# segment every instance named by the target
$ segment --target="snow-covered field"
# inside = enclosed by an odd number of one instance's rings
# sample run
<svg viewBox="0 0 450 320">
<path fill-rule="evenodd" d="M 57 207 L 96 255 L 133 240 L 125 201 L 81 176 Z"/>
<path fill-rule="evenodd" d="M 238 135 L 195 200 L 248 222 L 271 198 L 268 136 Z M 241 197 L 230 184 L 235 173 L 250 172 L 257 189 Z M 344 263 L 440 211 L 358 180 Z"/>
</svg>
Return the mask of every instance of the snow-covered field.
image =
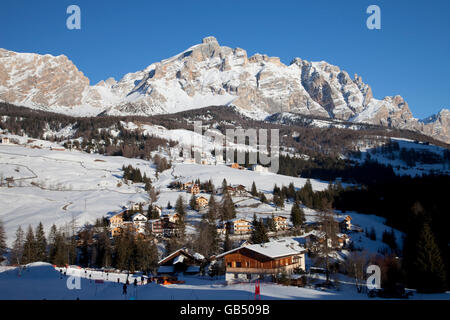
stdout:
<svg viewBox="0 0 450 320">
<path fill-rule="evenodd" d="M 58 151 L 47 149 L 36 149 L 15 145 L 0 145 L 0 175 L 5 178 L 14 177 L 14 182 L 9 189 L 6 185 L 0 188 L 0 218 L 4 221 L 9 245 L 13 240 L 16 229 L 19 225 L 26 228 L 30 224 L 34 227 L 41 221 L 47 231 L 54 222 L 58 227 L 75 218 L 79 227 L 87 222 L 94 222 L 96 218 L 101 218 L 109 212 L 118 210 L 131 202 L 147 201 L 148 197 L 140 184 L 125 185 L 122 180 L 122 165 L 130 164 L 138 168 L 149 177 L 154 178 L 155 171 L 151 162 L 120 157 L 109 157 L 73 151 Z"/>
<path fill-rule="evenodd" d="M 254 300 L 254 283 L 242 283 L 226 285 L 222 278 L 216 279 L 192 276 L 179 277 L 179 280 L 185 280 L 184 284 L 163 285 L 152 283 L 133 287 L 134 277 L 130 275 L 127 295 L 122 295 L 122 288 L 127 276 L 126 274 L 108 274 L 97 271 L 84 273 L 84 269 L 69 268 L 61 270 L 68 272 L 66 277 L 49 264 L 37 262 L 29 265 L 23 270 L 11 267 L 0 267 L 0 299 L 37 300 L 47 299 L 74 300 L 78 298 L 82 300 L 208 300 Z M 342 276 L 338 289 L 328 290 L 322 290 L 311 288 L 302 288 L 291 286 L 286 286 L 270 283 L 261 283 L 261 300 L 290 299 L 311 299 L 354 300 L 369 299 L 366 294 L 357 293 L 355 286 L 351 279 Z M 409 299 L 450 299 L 450 292 L 439 294 L 420 294 L 416 293 Z M 71 275 L 80 276 L 80 289 L 68 289 L 67 282 L 76 283 Z M 95 279 L 102 279 L 104 283 L 95 283 Z M 140 275 L 137 276 L 140 284 Z M 117 284 L 117 278 L 121 280 Z"/>
<path fill-rule="evenodd" d="M 9 246 L 13 242 L 15 230 L 19 226 L 26 227 L 29 223 L 34 227 L 41 221 L 47 231 L 53 223 L 60 227 L 75 218 L 79 227 L 133 202 L 148 202 L 148 197 L 141 184 L 123 184 L 121 166 L 131 164 L 153 180 L 153 184 L 160 192 L 157 202 L 163 208 L 163 212 L 174 212 L 165 208 L 168 202 L 173 205 L 181 194 L 188 203 L 191 195 L 184 191 L 172 190 L 168 188 L 169 183 L 176 180 L 183 182 L 199 179 L 203 182 L 211 179 L 216 187 L 220 187 L 224 177 L 230 185 L 243 184 L 248 191 L 254 181 L 259 191 L 265 192 L 269 200 L 274 184 L 287 186 L 292 182 L 297 189 L 304 186 L 306 179 L 253 171 L 233 169 L 224 165 L 203 165 L 174 162 L 173 167 L 163 172 L 156 178 L 155 170 L 152 162 L 136 159 L 103 156 L 75 151 L 53 151 L 56 145 L 35 141 L 41 148 L 13 145 L 0 145 L 0 173 L 4 178 L 13 177 L 12 185 L 0 187 L 0 217 L 5 223 Z M 243 283 L 226 285 L 223 278 L 212 279 L 208 277 L 180 276 L 179 280 L 186 280 L 185 284 L 161 285 L 153 283 L 136 287 L 130 285 L 127 297 L 122 294 L 122 285 L 126 280 L 127 275 L 118 273 L 107 275 L 100 271 L 85 271 L 74 267 L 62 270 L 69 275 L 81 275 L 81 290 L 68 290 L 67 278 L 52 266 L 44 263 L 34 263 L 23 270 L 13 267 L 0 267 L 0 299 L 186 299 L 227 299 L 250 300 L 254 299 L 254 284 Z M 339 290 L 290 287 L 269 283 L 262 284 L 261 299 L 368 299 L 367 295 L 357 293 L 352 280 L 339 274 Z M 374 254 L 388 248 L 381 240 L 383 231 L 390 231 L 383 218 L 354 212 L 345 212 L 353 218 L 352 223 L 362 229 L 375 230 L 377 240 L 371 240 L 362 232 L 351 232 L 350 236 L 355 246 Z M 289 217 L 292 203 L 287 201 L 284 208 L 277 208 L 271 203 L 265 204 L 248 194 L 233 197 L 236 207 L 237 217 L 251 220 L 256 212 L 257 218 L 275 215 Z M 188 209 L 187 222 L 187 233 L 196 233 L 195 225 L 201 220 L 203 213 Z M 450 299 L 450 293 L 434 295 L 415 294 L 412 299 Z M 314 222 L 317 218 L 317 211 L 304 207 L 307 222 Z M 314 190 L 325 190 L 329 184 L 316 180 L 310 180 Z M 398 245 L 402 246 L 402 233 L 394 229 Z M 335 258 L 343 260 L 350 251 L 342 250 Z M 94 279 L 102 279 L 105 283 L 95 283 Z M 221 194 L 217 194 L 217 201 L 221 200 Z M 307 265 L 311 265 L 312 261 L 308 257 Z M 135 276 L 131 275 L 129 281 L 133 282 Z M 209 199 L 210 194 L 200 194 Z M 337 210 L 336 215 L 345 215 Z"/>
<path fill-rule="evenodd" d="M 440 163 L 426 164 L 417 162 L 414 166 L 408 167 L 405 162 L 400 159 L 397 151 L 394 159 L 389 159 L 387 155 L 380 153 L 375 153 L 370 152 L 373 148 L 362 147 L 360 150 L 364 156 L 359 159 L 353 159 L 363 163 L 369 154 L 371 159 L 376 161 L 379 163 L 392 166 L 395 173 L 399 175 L 420 176 L 424 174 L 428 174 L 433 172 L 437 172 L 440 174 L 450 174 L 450 164 L 442 162 Z M 399 149 L 412 150 L 416 152 L 427 152 L 443 158 L 446 149 L 435 145 L 419 143 L 409 139 L 397 138 L 391 138 L 391 141 L 398 143 Z"/>
<path fill-rule="evenodd" d="M 174 163 L 173 168 L 161 173 L 157 181 L 153 163 L 148 161 L 86 153 L 77 151 L 58 151 L 53 149 L 60 146 L 44 141 L 36 140 L 28 145 L 0 145 L 0 176 L 15 178 L 9 189 L 6 185 L 0 188 L 0 217 L 5 223 L 8 244 L 12 244 L 16 230 L 19 225 L 25 228 L 30 224 L 34 227 L 41 221 L 47 232 L 53 223 L 60 227 L 75 218 L 78 226 L 88 223 L 92 223 L 98 218 L 106 216 L 109 212 L 116 211 L 132 202 L 148 202 L 148 197 L 141 184 L 123 184 L 121 166 L 130 164 L 152 179 L 153 185 L 161 191 L 157 203 L 165 208 L 169 200 L 173 206 L 181 193 L 188 202 L 190 197 L 188 193 L 168 189 L 167 186 L 171 181 L 178 180 L 185 182 L 198 179 L 202 181 L 212 180 L 216 187 L 220 186 L 224 176 L 231 185 L 243 184 L 249 190 L 254 180 L 260 192 L 271 192 L 275 183 L 280 186 L 293 182 L 296 188 L 300 188 L 305 184 L 306 179 L 253 171 L 233 169 L 224 165 L 207 165 Z M 251 202 L 258 202 L 246 197 L 237 199 L 245 202 L 239 204 L 238 213 L 244 217 L 251 218 L 254 212 L 269 214 L 276 209 L 270 205 L 261 205 L 252 209 Z M 313 189 L 320 190 L 327 188 L 327 183 L 312 180 Z M 201 215 L 192 210 L 189 214 L 193 222 L 201 220 Z M 26 144 L 28 139 L 15 136 L 21 143 Z M 287 206 L 281 214 L 288 214 L 291 207 Z M 31 144 L 41 148 L 30 148 Z M 188 226 L 188 231 L 195 231 Z"/>
</svg>

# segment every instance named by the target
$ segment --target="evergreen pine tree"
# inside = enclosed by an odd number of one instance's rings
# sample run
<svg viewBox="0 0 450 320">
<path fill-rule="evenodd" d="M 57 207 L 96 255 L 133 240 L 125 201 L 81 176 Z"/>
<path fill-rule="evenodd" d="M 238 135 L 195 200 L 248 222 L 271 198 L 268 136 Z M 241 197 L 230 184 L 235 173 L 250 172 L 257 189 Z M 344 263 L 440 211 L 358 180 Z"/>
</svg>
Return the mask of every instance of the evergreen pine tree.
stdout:
<svg viewBox="0 0 450 320">
<path fill-rule="evenodd" d="M 255 182 L 253 181 L 251 188 L 251 195 L 253 196 L 257 196 L 258 194 L 258 193 Z"/>
<path fill-rule="evenodd" d="M 294 227 L 302 227 L 305 222 L 305 217 L 303 209 L 300 207 L 298 202 L 295 202 L 291 210 L 291 222 L 293 223 Z"/>
<path fill-rule="evenodd" d="M 252 243 L 255 244 L 264 243 L 269 241 L 267 234 L 267 231 L 261 219 L 259 221 L 255 221 L 256 219 L 254 215 L 254 223 L 255 223 L 254 227 L 252 231 L 251 238 Z"/>
<path fill-rule="evenodd" d="M 374 241 L 376 241 L 376 232 L 374 228 L 375 227 L 372 227 L 370 232 L 369 234 L 369 238 Z"/>
<path fill-rule="evenodd" d="M 6 250 L 6 235 L 3 222 L 0 218 L 0 263 L 3 259 L 3 254 L 5 254 Z"/>
<path fill-rule="evenodd" d="M 197 252 L 201 253 L 204 257 L 210 256 L 218 252 L 218 248 L 219 240 L 215 224 L 209 223 L 206 219 L 202 219 L 201 224 L 200 222 L 199 232 L 195 241 L 195 248 Z"/>
<path fill-rule="evenodd" d="M 96 265 L 102 267 L 111 267 L 112 265 L 112 254 L 113 250 L 109 236 L 109 232 L 107 228 L 108 227 L 103 227 L 101 232 L 98 234 L 97 249 Z"/>
<path fill-rule="evenodd" d="M 168 255 L 181 248 L 182 248 L 182 242 L 176 237 L 171 237 L 166 243 L 165 247 L 166 255 Z"/>
<path fill-rule="evenodd" d="M 225 192 L 222 200 L 221 209 L 221 216 L 223 221 L 229 220 L 235 218 L 236 216 L 236 212 L 234 203 L 231 196 L 228 192 Z"/>
<path fill-rule="evenodd" d="M 23 257 L 24 237 L 24 233 L 21 227 L 22 226 L 19 226 L 16 232 L 16 238 L 13 244 L 12 250 L 11 253 L 11 264 L 19 264 L 17 265 L 23 264 Z"/>
<path fill-rule="evenodd" d="M 232 250 L 232 243 L 229 237 L 229 234 L 227 228 L 225 232 L 224 248 L 224 252 L 226 252 Z"/>
<path fill-rule="evenodd" d="M 149 205 L 147 215 L 148 219 L 152 220 L 153 219 L 158 219 L 160 218 L 159 211 L 153 205 Z"/>
<path fill-rule="evenodd" d="M 222 193 L 225 193 L 228 185 L 227 180 L 224 178 L 222 182 Z"/>
<path fill-rule="evenodd" d="M 267 222 L 267 226 L 269 230 L 270 231 L 275 232 L 276 230 L 276 226 L 274 218 L 274 215 L 273 212 L 270 218 L 268 218 Z"/>
<path fill-rule="evenodd" d="M 175 212 L 179 214 L 182 218 L 183 217 L 186 215 L 186 206 L 183 198 L 182 195 L 179 195 L 179 196 L 177 199 L 175 206 Z"/>
<path fill-rule="evenodd" d="M 210 223 L 214 224 L 216 219 L 217 219 L 218 213 L 217 215 L 218 207 L 217 203 L 214 196 L 215 195 L 211 195 L 209 200 L 208 203 L 208 210 L 206 214 L 206 217 Z"/>
<path fill-rule="evenodd" d="M 415 265 L 417 272 L 417 287 L 418 291 L 428 293 L 445 291 L 446 287 L 446 273 L 444 263 L 439 249 L 437 245 L 433 234 L 429 225 L 425 223 L 420 234 L 418 243 L 417 244 L 417 256 L 415 261 Z"/>
<path fill-rule="evenodd" d="M 280 196 L 277 194 L 275 194 L 273 198 L 274 205 L 275 205 L 277 209 L 280 208 L 284 208 L 284 198 Z"/>
<path fill-rule="evenodd" d="M 264 193 L 262 191 L 260 194 L 260 201 L 263 203 L 267 203 L 267 199 Z"/>
<path fill-rule="evenodd" d="M 273 190 L 273 194 L 274 196 L 277 195 L 279 196 L 281 191 L 279 187 L 278 188 L 277 184 L 275 184 Z"/>
<path fill-rule="evenodd" d="M 133 232 L 125 228 L 121 234 L 115 238 L 116 242 L 114 254 L 114 259 L 115 257 L 114 263 L 115 267 L 121 270 L 127 270 L 131 272 L 135 269 L 135 262 L 133 258 L 135 254 L 135 248 L 134 237 Z"/>
<path fill-rule="evenodd" d="M 23 263 L 26 264 L 36 261 L 36 243 L 32 227 L 29 225 L 24 244 L 23 249 Z"/>
<path fill-rule="evenodd" d="M 189 202 L 189 207 L 190 205 L 191 210 L 195 210 L 196 208 L 196 197 L 193 193 L 192 195 Z"/>
<path fill-rule="evenodd" d="M 158 261 L 156 245 L 155 245 L 153 240 L 138 239 L 136 242 L 136 269 L 144 272 L 148 274 L 156 269 Z"/>
<path fill-rule="evenodd" d="M 40 222 L 35 231 L 36 252 L 36 261 L 48 261 L 47 252 L 47 241 L 45 235 L 44 229 L 42 223 Z"/>
<path fill-rule="evenodd" d="M 295 200 L 296 194 L 294 184 L 291 182 L 288 187 L 288 190 L 287 197 Z"/>
<path fill-rule="evenodd" d="M 56 254 L 56 243 L 57 233 L 57 229 L 55 224 L 53 224 L 50 230 L 48 237 L 48 242 L 49 248 L 48 253 L 49 261 L 52 262 L 53 262 Z"/>
</svg>

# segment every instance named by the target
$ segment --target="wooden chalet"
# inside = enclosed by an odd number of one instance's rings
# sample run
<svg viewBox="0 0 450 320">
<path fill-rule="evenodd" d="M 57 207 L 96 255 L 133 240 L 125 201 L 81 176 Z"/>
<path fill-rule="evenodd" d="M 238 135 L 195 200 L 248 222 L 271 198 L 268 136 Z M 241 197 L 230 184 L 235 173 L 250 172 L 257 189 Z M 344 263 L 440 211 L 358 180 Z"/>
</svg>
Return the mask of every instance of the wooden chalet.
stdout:
<svg viewBox="0 0 450 320">
<path fill-rule="evenodd" d="M 153 219 L 148 221 L 149 227 L 152 233 L 156 236 L 162 236 L 164 232 L 163 224 L 163 220 L 161 219 Z"/>
<path fill-rule="evenodd" d="M 193 274 L 199 274 L 203 261 L 197 258 L 196 255 L 192 255 L 188 252 L 186 248 L 182 248 L 172 253 L 158 262 L 159 267 L 158 272 L 159 275 L 164 274 L 174 274 L 178 273 Z"/>
<path fill-rule="evenodd" d="M 182 186 L 182 190 L 187 190 L 194 184 L 191 182 L 185 182 L 187 183 L 183 183 Z"/>
<path fill-rule="evenodd" d="M 200 193 L 200 189 L 199 185 L 195 184 L 193 185 L 192 186 L 188 188 L 188 192 L 194 195 L 198 194 Z"/>
<path fill-rule="evenodd" d="M 133 225 L 137 232 L 142 233 L 146 232 L 145 231 L 145 227 L 147 223 L 147 217 L 140 213 L 136 213 L 131 217 L 133 224 Z"/>
<path fill-rule="evenodd" d="M 288 224 L 288 220 L 286 217 L 282 216 L 274 216 L 273 220 L 277 231 L 288 230 L 289 228 Z"/>
<path fill-rule="evenodd" d="M 273 280 L 273 276 L 282 273 L 291 274 L 297 270 L 305 270 L 305 254 L 306 250 L 302 247 L 295 240 L 285 239 L 283 240 L 273 241 L 261 244 L 257 244 L 242 246 L 229 251 L 215 257 L 215 259 L 223 259 L 226 271 L 226 281 L 252 281 L 256 279 L 264 279 L 269 278 Z"/>
<path fill-rule="evenodd" d="M 247 193 L 246 189 L 244 185 L 239 185 L 234 189 L 236 190 L 235 193 L 241 195 L 245 195 Z"/>
<path fill-rule="evenodd" d="M 250 233 L 252 230 L 252 222 L 248 220 L 240 218 L 237 218 L 232 220 L 228 220 L 226 225 L 229 233 L 232 234 L 243 234 Z"/>
<path fill-rule="evenodd" d="M 196 204 L 199 208 L 203 208 L 207 206 L 208 204 L 208 199 L 202 196 L 198 197 L 197 197 L 195 201 L 196 201 Z"/>
<path fill-rule="evenodd" d="M 341 232 L 347 232 L 352 230 L 352 225 L 351 220 L 352 220 L 351 216 L 348 215 L 339 221 L 339 225 Z"/>
<path fill-rule="evenodd" d="M 10 144 L 10 140 L 9 137 L 4 136 L 2 137 L 1 138 L 1 143 L 4 144 Z"/>
</svg>

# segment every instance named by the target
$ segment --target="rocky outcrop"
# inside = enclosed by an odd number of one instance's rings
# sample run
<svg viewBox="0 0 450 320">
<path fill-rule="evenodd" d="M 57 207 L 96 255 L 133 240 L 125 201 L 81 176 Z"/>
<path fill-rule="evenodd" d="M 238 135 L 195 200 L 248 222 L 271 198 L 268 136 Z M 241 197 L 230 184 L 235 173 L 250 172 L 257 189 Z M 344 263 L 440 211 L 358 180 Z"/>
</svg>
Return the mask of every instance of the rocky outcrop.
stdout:
<svg viewBox="0 0 450 320">
<path fill-rule="evenodd" d="M 171 58 L 149 65 L 146 69 L 126 75 L 118 82 L 113 79 L 102 81 L 94 86 L 89 86 L 89 80 L 64 56 L 57 56 L 17 53 L 0 49 L 0 100 L 37 107 L 65 106 L 75 110 L 81 106 L 94 108 L 99 113 L 115 115 L 133 114 L 146 115 L 170 113 L 213 105 L 232 105 L 252 113 L 271 114 L 279 112 L 286 112 L 380 125 L 420 131 L 449 143 L 448 112 L 444 111 L 425 123 L 414 118 L 406 102 L 401 96 L 387 97 L 381 100 L 374 98 L 371 88 L 356 73 L 352 80 L 347 72 L 324 61 L 312 62 L 296 58 L 288 65 L 283 64 L 278 57 L 256 54 L 249 58 L 245 49 L 220 46 L 216 38 L 207 36 L 198 44 Z"/>
<path fill-rule="evenodd" d="M 82 104 L 82 96 L 85 89 L 89 87 L 89 79 L 84 76 L 66 56 L 62 55 L 56 57 L 49 55 L 27 54 L 17 53 L 0 49 L 0 99 L 5 101 L 28 105 L 47 106 L 61 105 L 70 107 Z"/>
</svg>

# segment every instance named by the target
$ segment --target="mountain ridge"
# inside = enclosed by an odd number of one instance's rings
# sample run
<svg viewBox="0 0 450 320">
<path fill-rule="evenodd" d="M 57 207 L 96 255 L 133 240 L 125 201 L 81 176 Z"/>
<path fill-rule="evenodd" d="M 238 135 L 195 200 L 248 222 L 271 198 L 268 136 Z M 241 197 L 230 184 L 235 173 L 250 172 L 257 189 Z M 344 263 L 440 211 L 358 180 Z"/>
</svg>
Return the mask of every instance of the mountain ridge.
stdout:
<svg viewBox="0 0 450 320">
<path fill-rule="evenodd" d="M 283 64 L 278 57 L 271 57 L 258 53 L 248 58 L 245 49 L 220 46 L 216 38 L 210 36 L 203 39 L 201 43 L 165 60 L 151 64 L 142 70 L 127 74 L 118 81 L 110 78 L 91 86 L 88 78 L 64 55 L 57 56 L 20 53 L 0 49 L 0 100 L 29 107 L 62 113 L 88 116 L 103 115 L 148 115 L 172 113 L 214 105 L 236 106 L 245 114 L 259 119 L 281 112 L 321 117 L 358 123 L 368 123 L 387 127 L 417 131 L 450 144 L 449 120 L 450 112 L 446 109 L 421 121 L 414 118 L 407 103 L 400 95 L 385 97 L 381 100 L 374 98 L 371 87 L 356 74 L 352 79 L 346 71 L 324 61 L 314 62 L 295 57 L 289 65 Z"/>
</svg>

